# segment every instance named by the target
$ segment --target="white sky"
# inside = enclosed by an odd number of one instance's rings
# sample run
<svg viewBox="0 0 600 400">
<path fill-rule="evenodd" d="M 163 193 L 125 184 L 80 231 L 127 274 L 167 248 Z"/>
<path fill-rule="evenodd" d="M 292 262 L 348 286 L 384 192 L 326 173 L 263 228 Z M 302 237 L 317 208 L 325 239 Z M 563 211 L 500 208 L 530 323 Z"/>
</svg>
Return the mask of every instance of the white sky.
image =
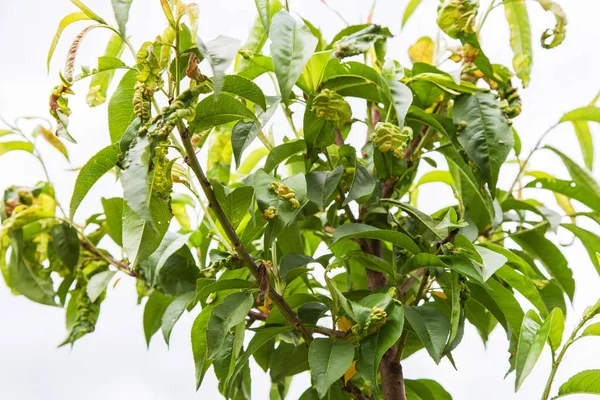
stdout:
<svg viewBox="0 0 600 400">
<path fill-rule="evenodd" d="M 143 307 L 137 305 L 133 282 L 125 277 L 115 289 L 109 289 L 95 333 L 77 342 L 73 350 L 55 348 L 65 337 L 64 310 L 39 305 L 21 297 L 14 297 L 0 283 L 0 397 L 13 400 L 53 399 L 208 399 L 219 398 L 214 376 L 209 372 L 199 393 L 194 391 L 194 371 L 189 335 L 195 313 L 185 315 L 175 327 L 169 351 L 158 333 L 147 352 L 143 337 L 142 320 Z M 514 123 L 523 141 L 524 151 L 532 146 L 539 136 L 565 112 L 588 103 L 600 89 L 600 77 L 597 73 L 600 57 L 596 44 L 600 42 L 600 2 L 592 0 L 566 1 L 562 3 L 569 19 L 567 39 L 562 46 L 551 51 L 541 49 L 537 41 L 543 29 L 553 26 L 553 19 L 533 2 L 528 2 L 535 45 L 532 81 L 529 88 L 521 92 L 525 111 Z M 60 18 L 77 9 L 66 0 L 24 0 L 18 1 L 0 0 L 0 55 L 0 115 L 9 120 L 25 115 L 47 116 L 47 101 L 51 89 L 57 82 L 57 71 L 62 65 L 67 47 L 84 23 L 67 29 L 56 51 L 50 76 L 44 70 L 47 50 Z M 474 330 L 469 326 L 462 344 L 454 353 L 459 370 L 455 372 L 446 359 L 437 367 L 423 351 L 403 362 L 406 378 L 435 378 L 457 399 L 534 399 L 540 397 L 549 369 L 549 355 L 547 347 L 538 364 L 519 392 L 514 394 L 514 373 L 503 379 L 508 366 L 508 343 L 503 332 L 496 328 L 485 350 Z M 407 48 L 421 35 L 435 35 L 435 12 L 438 0 L 425 0 L 401 33 L 399 23 L 407 0 L 380 0 L 375 13 L 375 22 L 389 27 L 396 37 L 389 42 L 389 55 L 408 65 Z M 99 149 L 109 144 L 105 105 L 90 110 L 85 103 L 87 82 L 74 89 L 80 95 L 71 99 L 73 114 L 70 130 L 80 144 L 69 146 L 73 168 L 80 166 Z M 254 2 L 250 0 L 211 1 L 200 0 L 200 36 L 209 40 L 220 34 L 244 39 L 255 14 Z M 577 286 L 574 303 L 567 322 L 568 333 L 585 308 L 597 300 L 599 279 L 583 247 L 578 243 L 564 250 L 573 268 Z M 164 23 L 158 0 L 135 0 L 128 29 L 135 47 L 147 40 L 151 40 L 163 29 Z M 43 176 L 36 162 L 24 153 L 4 155 L 0 163 L 0 189 L 15 184 L 32 185 Z M 501 7 L 491 14 L 483 33 L 483 47 L 491 61 L 510 65 L 512 57 L 508 43 L 508 31 Z M 574 345 L 558 372 L 555 389 L 571 375 L 585 369 L 600 368 L 600 345 L 591 338 Z M 342 27 L 337 17 L 317 0 L 291 0 L 291 10 L 321 27 L 328 40 Z M 49 149 L 45 152 L 61 203 L 68 204 L 76 175 L 59 155 Z M 100 197 L 119 196 L 119 187 L 107 176 L 94 188 L 80 208 L 79 219 L 100 209 Z M 95 58 L 102 53 L 108 33 L 97 29 L 86 37 L 77 62 L 95 66 Z M 339 10 L 351 24 L 364 22 L 370 5 L 368 0 L 331 0 L 330 4 Z M 581 162 L 581 155 L 571 127 L 566 125 L 553 132 L 547 141 Z M 555 156 L 540 152 L 533 160 L 533 166 L 566 179 L 566 171 Z M 430 184 L 420 191 L 421 206 L 428 211 L 439 209 L 439 187 Z M 253 399 L 268 399 L 269 380 L 261 370 L 253 369 Z M 86 4 L 107 20 L 113 19 L 109 0 L 86 0 Z M 305 374 L 294 380 L 287 399 L 297 399 L 307 386 L 310 378 Z M 279 136 L 288 129 L 280 115 L 274 125 Z M 500 176 L 505 188 L 515 171 L 509 168 Z M 571 238 L 561 231 L 558 242 L 566 244 Z M 600 141 L 597 127 L 592 127 L 596 142 Z M 553 207 L 551 196 L 540 196 Z"/>
</svg>

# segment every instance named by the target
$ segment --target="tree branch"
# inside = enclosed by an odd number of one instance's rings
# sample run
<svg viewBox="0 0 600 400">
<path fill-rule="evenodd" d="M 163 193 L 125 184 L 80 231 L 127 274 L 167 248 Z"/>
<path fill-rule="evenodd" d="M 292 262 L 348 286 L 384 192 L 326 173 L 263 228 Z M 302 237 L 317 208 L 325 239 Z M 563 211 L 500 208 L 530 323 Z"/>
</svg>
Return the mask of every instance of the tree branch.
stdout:
<svg viewBox="0 0 600 400">
<path fill-rule="evenodd" d="M 196 176 L 205 195 L 208 201 L 208 207 L 212 210 L 224 231 L 234 249 L 241 258 L 244 264 L 256 279 L 260 279 L 261 275 L 258 267 L 247 250 L 241 242 L 235 230 L 225 215 L 215 196 L 214 192 L 210 183 L 204 173 L 191 142 L 187 128 L 181 122 L 178 126 L 183 145 L 187 154 L 186 161 Z M 277 293 L 270 285 L 268 291 L 269 299 L 278 307 L 282 314 L 286 319 L 296 330 L 302 337 L 308 346 L 314 340 L 310 332 L 298 318 L 294 312 L 279 293 Z"/>
</svg>

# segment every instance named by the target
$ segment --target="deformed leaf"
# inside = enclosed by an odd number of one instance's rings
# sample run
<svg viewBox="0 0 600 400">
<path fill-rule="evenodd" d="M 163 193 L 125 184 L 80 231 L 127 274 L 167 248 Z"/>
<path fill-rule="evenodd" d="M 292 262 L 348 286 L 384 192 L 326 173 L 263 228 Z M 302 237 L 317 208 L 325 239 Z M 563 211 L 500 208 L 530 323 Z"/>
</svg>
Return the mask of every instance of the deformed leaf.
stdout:
<svg viewBox="0 0 600 400">
<path fill-rule="evenodd" d="M 82 12 L 75 12 L 77 13 L 72 13 L 64 17 L 60 22 L 54 37 L 53 37 L 48 54 L 46 64 L 48 72 L 50 69 L 50 62 L 57 44 L 64 29 L 71 24 L 78 21 L 87 20 L 92 20 L 86 13 Z"/>
</svg>

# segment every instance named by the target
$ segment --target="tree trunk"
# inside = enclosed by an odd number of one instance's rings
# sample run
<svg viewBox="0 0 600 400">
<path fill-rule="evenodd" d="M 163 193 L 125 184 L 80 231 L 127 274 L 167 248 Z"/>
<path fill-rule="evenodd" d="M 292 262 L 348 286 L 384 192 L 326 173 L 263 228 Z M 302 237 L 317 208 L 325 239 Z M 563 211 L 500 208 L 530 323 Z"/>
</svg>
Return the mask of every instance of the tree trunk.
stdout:
<svg viewBox="0 0 600 400">
<path fill-rule="evenodd" d="M 394 344 L 390 349 L 387 350 L 382 359 L 379 366 L 379 370 L 381 375 L 384 398 L 384 400 L 406 400 L 404 381 L 401 364 L 396 361 L 397 348 Z M 367 269 L 368 286 L 370 290 L 376 290 L 387 285 L 387 279 L 384 273 L 379 272 Z M 377 240 L 370 240 L 366 249 L 369 253 L 378 257 L 382 256 L 381 242 Z"/>
</svg>

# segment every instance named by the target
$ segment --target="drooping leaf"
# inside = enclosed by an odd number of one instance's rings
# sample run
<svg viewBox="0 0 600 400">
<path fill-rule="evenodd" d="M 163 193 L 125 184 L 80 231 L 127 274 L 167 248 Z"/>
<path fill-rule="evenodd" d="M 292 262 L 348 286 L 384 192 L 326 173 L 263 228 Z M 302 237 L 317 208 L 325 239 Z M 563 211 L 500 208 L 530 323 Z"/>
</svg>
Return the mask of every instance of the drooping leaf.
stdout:
<svg viewBox="0 0 600 400">
<path fill-rule="evenodd" d="M 243 120 L 252 120 L 257 121 L 257 118 L 252 111 L 243 104 L 230 95 L 225 93 L 221 93 L 218 98 L 213 94 L 203 99 L 196 107 L 196 115 L 194 120 L 190 125 L 191 132 L 198 132 L 223 124 L 234 121 Z"/>
<path fill-rule="evenodd" d="M 231 65 L 240 47 L 241 43 L 238 39 L 235 39 L 220 35 L 217 38 L 205 43 L 199 38 L 197 38 L 197 43 L 202 54 L 208 61 L 211 66 L 213 74 L 214 96 L 218 98 L 222 88 L 226 69 Z"/>
<path fill-rule="evenodd" d="M 526 252 L 533 257 L 539 260 L 544 266 L 550 275 L 556 279 L 558 283 L 569 297 L 573 299 L 575 287 L 575 283 L 573 279 L 572 272 L 565 257 L 553 243 L 544 237 L 544 235 L 534 230 L 530 230 L 512 238 Z"/>
<path fill-rule="evenodd" d="M 600 193 L 595 192 L 590 190 L 584 186 L 571 181 L 561 180 L 550 177 L 540 178 L 528 183 L 525 187 L 528 188 L 538 188 L 552 191 L 556 194 L 563 195 L 576 200 L 589 207 L 595 211 L 600 212 Z"/>
<path fill-rule="evenodd" d="M 91 19 L 96 21 L 100 23 L 101 24 L 108 24 L 106 23 L 107 22 L 94 12 L 81 1 L 79 0 L 69 0 L 75 5 Z"/>
<path fill-rule="evenodd" d="M 585 166 L 591 171 L 593 169 L 594 159 L 594 144 L 589 125 L 586 121 L 573 121 L 573 127 L 581 149 L 584 161 Z"/>
<path fill-rule="evenodd" d="M 553 352 L 556 352 L 559 348 L 561 344 L 565 326 L 565 322 L 564 315 L 560 308 L 554 308 L 547 319 L 549 321 L 550 327 L 548 338 L 548 342 Z"/>
<path fill-rule="evenodd" d="M 158 247 L 168 228 L 172 216 L 170 212 L 168 201 L 158 196 L 151 196 L 149 207 L 152 220 L 155 224 L 155 228 L 137 214 L 125 203 L 123 205 L 123 223 L 122 228 L 123 242 L 123 246 L 130 261 L 133 265 L 137 265 L 153 253 Z"/>
<path fill-rule="evenodd" d="M 189 292 L 184 294 L 183 294 L 175 299 L 169 304 L 165 310 L 161 320 L 161 327 L 164 339 L 167 344 L 169 344 L 170 337 L 172 330 L 174 326 L 190 303 L 195 297 L 195 292 Z"/>
<path fill-rule="evenodd" d="M 89 191 L 98 180 L 105 174 L 118 164 L 119 146 L 114 144 L 104 148 L 94 155 L 81 169 L 77 177 L 70 203 L 70 219 L 74 218 L 77 209 Z"/>
<path fill-rule="evenodd" d="M 122 246 L 122 230 L 123 208 L 123 198 L 111 198 L 109 199 L 101 198 L 102 204 L 106 218 L 106 222 L 108 226 L 108 233 L 110 237 L 114 240 L 117 245 Z"/>
<path fill-rule="evenodd" d="M 574 394 L 589 394 L 600 395 L 600 370 L 585 370 L 573 376 L 566 382 L 560 386 L 558 396 L 553 398 L 558 398 Z"/>
<path fill-rule="evenodd" d="M 519 391 L 518 390 L 535 365 L 539 357 L 548 338 L 551 324 L 546 320 L 543 324 L 537 315 L 534 311 L 530 310 L 525 316 L 521 330 L 517 347 L 516 360 L 516 376 L 515 391 Z"/>
<path fill-rule="evenodd" d="M 80 250 L 80 244 L 77 230 L 66 222 L 61 222 L 61 223 L 53 226 L 51 231 L 52 235 L 52 245 L 56 254 L 62 263 L 71 269 L 75 267 L 79 262 Z"/>
<path fill-rule="evenodd" d="M 590 259 L 596 270 L 600 275 L 600 260 L 596 255 L 600 250 L 600 237 L 594 233 L 584 229 L 574 224 L 562 224 L 561 226 L 566 229 L 570 231 L 581 241 L 583 245 L 586 249 L 589 255 Z"/>
<path fill-rule="evenodd" d="M 596 322 L 596 323 L 591 324 L 586 327 L 581 334 L 582 338 L 584 336 L 600 336 L 600 322 Z"/>
<path fill-rule="evenodd" d="M 86 287 L 87 294 L 91 301 L 95 302 L 106 289 L 107 285 L 117 272 L 118 271 L 102 271 L 92 276 L 89 281 Z"/>
<path fill-rule="evenodd" d="M 350 190 L 346 198 L 343 203 L 344 206 L 355 200 L 360 204 L 367 200 L 373 193 L 376 184 L 373 176 L 358 160 L 355 165 L 355 170 L 352 179 Z"/>
<path fill-rule="evenodd" d="M 152 336 L 161 328 L 162 318 L 168 306 L 174 299 L 155 290 L 149 297 L 144 309 L 143 322 L 144 330 L 147 346 L 149 347 Z"/>
<path fill-rule="evenodd" d="M 421 4 L 422 0 L 410 0 L 407 6 L 406 7 L 403 15 L 402 22 L 401 26 L 404 27 L 409 18 L 410 18 L 419 5 Z"/>
<path fill-rule="evenodd" d="M 137 80 L 137 70 L 130 70 L 124 75 L 109 102 L 108 107 L 108 120 L 110 137 L 111 143 L 115 143 L 119 142 L 124 133 L 136 116 L 133 107 L 134 87 Z"/>
<path fill-rule="evenodd" d="M 136 137 L 126 155 L 124 161 L 124 169 L 121 174 L 120 178 L 123 189 L 123 197 L 129 207 L 139 216 L 152 226 L 153 223 L 149 208 L 150 196 L 151 198 L 152 184 L 147 183 L 149 179 L 148 175 L 152 156 L 152 151 L 148 136 L 146 135 Z"/>
<path fill-rule="evenodd" d="M 445 314 L 432 307 L 423 306 L 415 307 L 404 306 L 404 314 L 406 319 L 421 341 L 430 355 L 438 365 L 441 360 L 443 353 L 450 331 L 450 323 Z"/>
<path fill-rule="evenodd" d="M 550 146 L 546 146 L 546 148 L 552 151 L 560 157 L 567 169 L 572 179 L 577 185 L 581 185 L 591 192 L 600 193 L 600 185 L 593 177 L 591 172 L 578 164 L 572 160 L 567 156 L 563 153 L 557 149 Z"/>
<path fill-rule="evenodd" d="M 279 85 L 281 96 L 284 102 L 288 101 L 292 92 L 293 86 L 301 75 L 304 68 L 311 56 L 317 44 L 317 40 L 306 26 L 301 24 L 292 17 L 287 11 L 282 9 L 273 16 L 269 34 L 271 41 L 271 55 L 275 72 Z"/>
<path fill-rule="evenodd" d="M 527 87 L 530 79 L 531 68 L 533 55 L 532 53 L 531 34 L 531 30 L 525 0 L 503 0 L 506 18 L 510 29 L 510 43 L 514 54 L 513 61 L 513 66 L 517 75 L 522 81 L 523 87 Z"/>
<path fill-rule="evenodd" d="M 330 386 L 341 377 L 350 366 L 354 358 L 354 347 L 351 343 L 345 342 L 334 342 L 327 338 L 317 338 L 310 344 L 308 359 L 312 374 L 312 378 L 319 397 L 323 398 L 326 394 Z"/>
<path fill-rule="evenodd" d="M 225 75 L 223 78 L 223 82 L 222 91 L 235 95 L 250 101 L 260 106 L 264 112 L 267 108 L 266 100 L 264 93 L 258 85 L 252 81 L 239 75 Z"/>
<path fill-rule="evenodd" d="M 263 168 L 265 171 L 270 172 L 272 171 L 286 160 L 292 156 L 306 149 L 305 141 L 300 139 L 300 140 L 289 141 L 273 148 L 268 155 Z"/>
<path fill-rule="evenodd" d="M 111 0 L 112 6 L 118 26 L 119 26 L 119 30 L 122 36 L 126 36 L 126 26 L 129 16 L 129 11 L 133 0 Z"/>
<path fill-rule="evenodd" d="M 235 293 L 226 297 L 223 302 L 215 307 L 208 322 L 208 327 L 206 331 L 206 341 L 208 349 L 207 357 L 212 359 L 219 350 L 222 345 L 226 335 L 230 329 L 237 325 L 244 320 L 250 309 L 254 305 L 254 300 L 252 294 L 242 293 Z"/>
<path fill-rule="evenodd" d="M 501 110 L 497 101 L 491 93 L 476 93 L 472 95 L 464 95 L 457 98 L 454 105 L 453 119 L 456 125 L 467 124 L 460 132 L 458 140 L 470 158 L 481 170 L 489 186 L 493 198 L 494 196 L 500 167 L 504 162 L 513 146 L 514 140 L 507 118 Z"/>
</svg>

